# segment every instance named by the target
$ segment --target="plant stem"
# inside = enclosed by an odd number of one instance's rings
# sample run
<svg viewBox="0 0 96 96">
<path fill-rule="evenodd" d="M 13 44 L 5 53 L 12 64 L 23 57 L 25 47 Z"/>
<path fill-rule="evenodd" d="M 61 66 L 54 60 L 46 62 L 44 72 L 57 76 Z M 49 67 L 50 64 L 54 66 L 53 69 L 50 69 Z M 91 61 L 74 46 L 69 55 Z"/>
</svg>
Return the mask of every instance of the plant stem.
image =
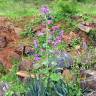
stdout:
<svg viewBox="0 0 96 96">
<path fill-rule="evenodd" d="M 46 49 L 47 59 L 47 63 L 48 61 L 48 44 L 49 32 L 47 21 L 48 21 L 47 18 L 46 14 L 45 16 L 45 20 L 46 26 Z"/>
</svg>

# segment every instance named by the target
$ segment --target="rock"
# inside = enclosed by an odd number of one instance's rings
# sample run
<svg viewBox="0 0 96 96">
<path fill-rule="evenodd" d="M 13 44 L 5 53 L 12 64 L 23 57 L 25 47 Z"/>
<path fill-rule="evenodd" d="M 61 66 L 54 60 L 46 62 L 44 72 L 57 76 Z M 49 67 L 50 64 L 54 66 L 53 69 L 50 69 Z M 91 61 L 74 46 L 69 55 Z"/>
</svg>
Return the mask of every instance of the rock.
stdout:
<svg viewBox="0 0 96 96">
<path fill-rule="evenodd" d="M 2 37 L 6 38 L 7 43 L 9 44 L 9 43 L 14 41 L 14 42 L 18 40 L 18 37 L 15 31 L 14 25 L 11 23 L 11 21 L 6 18 L 0 17 L 0 37 Z M 5 42 L 5 39 L 2 41 Z"/>
<path fill-rule="evenodd" d="M 17 75 L 23 78 L 31 78 L 29 77 L 35 78 L 35 75 L 33 74 L 31 74 L 26 71 L 20 71 L 16 73 Z"/>
<path fill-rule="evenodd" d="M 19 70 L 26 71 L 32 70 L 33 66 L 32 62 L 28 60 L 24 60 L 26 59 L 22 60 L 20 66 L 19 65 Z"/>
<path fill-rule="evenodd" d="M 86 66 L 91 66 L 91 68 L 94 68 L 95 61 L 96 59 L 95 60 L 96 56 L 96 49 L 94 48 L 93 50 L 91 47 L 91 49 L 84 51 L 83 52 L 80 57 L 81 60 L 80 61 L 82 65 L 83 67 L 83 65 Z"/>
<path fill-rule="evenodd" d="M 81 88 L 84 89 L 91 89 L 95 90 L 96 88 L 96 76 L 92 76 L 87 78 L 86 79 L 81 81 Z"/>
<path fill-rule="evenodd" d="M 0 96 L 7 96 L 5 94 L 10 90 L 11 86 L 11 85 L 5 82 L 0 82 Z M 15 92 L 11 94 L 13 95 L 11 96 L 25 96 L 24 93 L 20 93 Z"/>
<path fill-rule="evenodd" d="M 9 90 L 10 86 L 8 83 L 4 82 L 0 82 L 0 96 L 5 96 L 6 92 Z"/>
<path fill-rule="evenodd" d="M 16 59 L 14 60 L 20 60 L 20 55 L 19 54 L 15 52 L 15 46 L 16 42 L 20 39 L 19 38 L 16 32 L 14 31 L 16 31 L 14 26 L 12 22 L 8 19 L 4 17 L 0 17 L 0 48 L 3 50 L 0 50 L 0 64 L 1 64 L 5 67 L 3 68 L 11 69 L 12 67 L 12 60 Z"/>
<path fill-rule="evenodd" d="M 86 77 L 96 76 L 96 71 L 92 70 L 80 70 L 81 77 L 85 77 L 88 78 Z"/>
<path fill-rule="evenodd" d="M 25 53 L 27 55 L 34 55 L 35 51 L 31 46 L 25 46 L 24 54 Z"/>
<path fill-rule="evenodd" d="M 82 40 L 82 48 L 83 50 L 87 50 L 88 48 L 87 42 L 86 41 L 84 37 Z"/>
<path fill-rule="evenodd" d="M 86 72 L 86 75 L 91 76 L 96 76 L 96 71 L 94 70 L 86 70 L 85 74 Z"/>
<path fill-rule="evenodd" d="M 87 94 L 83 95 L 86 96 L 96 96 L 96 91 L 92 91 L 94 92 L 91 92 Z"/>
<path fill-rule="evenodd" d="M 22 29 L 18 27 L 15 27 L 14 29 L 16 34 L 19 36 L 20 34 L 21 31 L 22 33 Z"/>
<path fill-rule="evenodd" d="M 88 33 L 92 28 L 88 26 L 86 26 L 83 24 L 79 24 L 78 28 L 82 31 L 83 31 Z"/>
<path fill-rule="evenodd" d="M 60 56 L 61 57 L 57 57 L 57 66 L 59 67 L 68 68 L 68 70 L 71 66 L 72 68 L 73 62 L 72 58 L 70 54 L 65 52 L 62 52 Z"/>
<path fill-rule="evenodd" d="M 24 54 L 25 46 L 22 44 L 20 44 L 15 50 L 16 53 L 20 55 L 23 55 Z"/>
<path fill-rule="evenodd" d="M 96 71 L 92 70 L 82 70 L 80 71 L 81 79 L 81 87 L 84 89 L 91 89 L 95 90 L 96 88 Z"/>
<path fill-rule="evenodd" d="M 14 50 L 15 49 L 10 48 L 6 48 L 1 51 L 0 52 L 0 59 L 1 65 L 2 63 L 4 67 L 8 69 L 8 70 L 12 68 L 12 61 L 15 60 L 19 61 L 21 59 L 20 55 L 17 54 Z"/>
<path fill-rule="evenodd" d="M 7 46 L 7 42 L 6 37 L 0 36 L 0 48 L 3 48 Z"/>
<path fill-rule="evenodd" d="M 60 51 L 53 51 L 50 53 L 52 56 L 53 57 L 49 58 L 49 66 L 56 66 L 57 69 L 56 72 L 61 72 L 62 74 L 63 69 L 70 69 L 71 68 L 73 64 L 73 60 L 70 54 L 66 52 Z"/>
<path fill-rule="evenodd" d="M 16 49 L 16 52 L 21 55 L 34 55 L 35 51 L 31 46 L 21 45 L 23 44 L 19 45 Z"/>
</svg>

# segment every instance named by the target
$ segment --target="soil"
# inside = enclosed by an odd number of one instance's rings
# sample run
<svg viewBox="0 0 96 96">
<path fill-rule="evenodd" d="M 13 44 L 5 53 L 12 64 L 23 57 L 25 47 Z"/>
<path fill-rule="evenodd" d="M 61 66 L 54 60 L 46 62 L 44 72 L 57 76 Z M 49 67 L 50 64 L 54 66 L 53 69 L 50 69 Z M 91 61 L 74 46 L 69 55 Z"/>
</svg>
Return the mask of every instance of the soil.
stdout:
<svg viewBox="0 0 96 96">
<path fill-rule="evenodd" d="M 1 65 L 2 63 L 4 67 L 8 69 L 12 68 L 11 59 L 14 58 L 19 58 L 19 56 L 15 51 L 16 45 L 19 40 L 19 35 L 16 33 L 18 33 L 22 30 L 17 30 L 15 26 L 14 28 L 14 25 L 8 18 L 4 17 L 0 17 L 0 59 Z"/>
</svg>

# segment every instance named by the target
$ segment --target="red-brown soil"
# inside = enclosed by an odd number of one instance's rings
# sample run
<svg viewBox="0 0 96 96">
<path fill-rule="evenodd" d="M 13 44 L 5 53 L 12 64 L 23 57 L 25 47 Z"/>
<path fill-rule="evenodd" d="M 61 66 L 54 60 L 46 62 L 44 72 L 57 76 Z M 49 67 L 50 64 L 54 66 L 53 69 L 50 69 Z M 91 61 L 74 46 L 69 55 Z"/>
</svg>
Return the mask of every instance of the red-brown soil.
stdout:
<svg viewBox="0 0 96 96">
<path fill-rule="evenodd" d="M 19 59 L 20 58 L 18 54 L 15 52 L 15 48 L 16 44 L 17 43 L 19 39 L 19 34 L 18 36 L 17 31 L 18 31 L 20 30 L 16 30 L 14 26 L 10 21 L 10 20 L 5 17 L 0 17 L 0 37 L 6 38 L 5 39 L 7 40 L 3 41 L 5 40 L 2 40 L 2 38 L 0 40 L 0 46 L 2 46 L 4 47 L 0 48 L 0 63 L 4 65 L 3 66 L 7 68 L 8 69 L 12 68 L 12 63 L 11 65 L 12 59 L 12 58 Z M 6 42 L 6 46 L 3 46 L 5 44 Z"/>
</svg>

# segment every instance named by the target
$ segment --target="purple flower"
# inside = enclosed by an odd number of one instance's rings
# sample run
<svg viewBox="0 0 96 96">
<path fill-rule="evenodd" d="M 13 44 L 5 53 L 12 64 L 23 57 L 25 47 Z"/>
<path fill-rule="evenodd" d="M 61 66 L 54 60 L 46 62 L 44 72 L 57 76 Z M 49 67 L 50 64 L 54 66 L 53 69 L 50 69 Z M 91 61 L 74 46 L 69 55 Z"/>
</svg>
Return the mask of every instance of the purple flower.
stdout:
<svg viewBox="0 0 96 96">
<path fill-rule="evenodd" d="M 34 40 L 34 47 L 37 48 L 38 48 L 38 44 L 39 45 L 37 40 Z"/>
<path fill-rule="evenodd" d="M 35 61 L 40 61 L 42 59 L 39 57 L 35 57 Z"/>
<path fill-rule="evenodd" d="M 54 26 L 53 25 L 52 30 L 55 31 L 59 30 L 59 26 Z"/>
<path fill-rule="evenodd" d="M 60 36 L 63 36 L 64 35 L 64 31 L 62 30 L 61 29 Z"/>
<path fill-rule="evenodd" d="M 48 25 L 52 24 L 52 20 L 48 20 Z"/>
<path fill-rule="evenodd" d="M 52 40 L 49 39 L 48 42 L 50 45 L 52 42 Z"/>
<path fill-rule="evenodd" d="M 35 61 L 40 61 L 41 59 L 39 54 L 35 54 Z"/>
<path fill-rule="evenodd" d="M 49 8 L 47 6 L 43 6 L 41 9 L 41 12 L 44 14 L 49 14 Z"/>
<path fill-rule="evenodd" d="M 60 42 L 61 44 L 62 39 L 61 41 L 61 36 L 58 36 L 55 41 L 54 44 L 54 46 L 57 46 Z"/>
<path fill-rule="evenodd" d="M 51 35 L 54 35 L 55 31 L 51 31 Z"/>
<path fill-rule="evenodd" d="M 60 34 L 61 40 L 64 34 L 64 31 L 62 30 L 60 33 Z"/>
<path fill-rule="evenodd" d="M 37 36 L 42 36 L 46 33 L 39 31 L 35 34 L 37 34 Z"/>
</svg>

